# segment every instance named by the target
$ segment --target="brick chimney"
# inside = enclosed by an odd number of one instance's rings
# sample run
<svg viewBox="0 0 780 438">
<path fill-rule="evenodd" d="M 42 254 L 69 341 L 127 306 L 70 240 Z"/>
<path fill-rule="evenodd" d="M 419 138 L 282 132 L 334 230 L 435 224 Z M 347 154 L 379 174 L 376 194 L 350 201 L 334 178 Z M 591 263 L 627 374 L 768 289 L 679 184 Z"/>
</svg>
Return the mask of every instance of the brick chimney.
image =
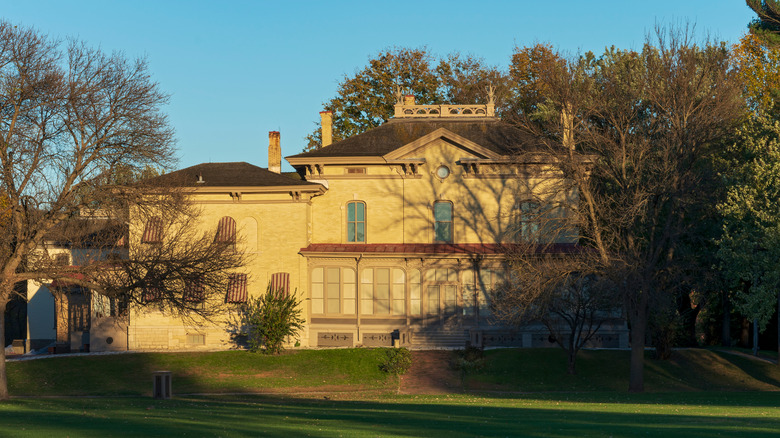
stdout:
<svg viewBox="0 0 780 438">
<path fill-rule="evenodd" d="M 268 165 L 268 170 L 272 172 L 279 173 L 281 172 L 281 160 L 280 137 L 280 132 L 276 131 L 270 131 L 269 134 Z"/>
<path fill-rule="evenodd" d="M 332 142 L 332 111 L 320 111 L 321 121 L 321 132 L 322 146 L 329 146 Z"/>
<path fill-rule="evenodd" d="M 415 96 L 413 95 L 404 95 L 403 102 L 404 105 L 415 105 Z"/>
</svg>

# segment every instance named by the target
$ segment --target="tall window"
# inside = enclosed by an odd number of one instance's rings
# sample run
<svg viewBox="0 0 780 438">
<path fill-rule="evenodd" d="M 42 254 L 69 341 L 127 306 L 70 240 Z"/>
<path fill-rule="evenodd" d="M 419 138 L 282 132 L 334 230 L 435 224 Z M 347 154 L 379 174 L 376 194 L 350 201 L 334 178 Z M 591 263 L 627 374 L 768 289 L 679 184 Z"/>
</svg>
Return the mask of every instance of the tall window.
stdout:
<svg viewBox="0 0 780 438">
<path fill-rule="evenodd" d="M 141 241 L 142 243 L 153 244 L 162 243 L 163 227 L 162 219 L 156 216 L 148 219 L 145 226 Z"/>
<path fill-rule="evenodd" d="M 356 313 L 356 277 L 354 269 L 349 268 L 329 267 L 321 267 L 312 269 L 312 314 L 338 315 L 336 314 L 353 315 Z"/>
<path fill-rule="evenodd" d="M 215 242 L 218 243 L 228 244 L 230 245 L 235 244 L 236 240 L 236 222 L 232 217 L 226 216 L 221 218 L 218 224 L 217 231 L 215 238 Z"/>
<path fill-rule="evenodd" d="M 368 315 L 406 315 L 405 296 L 405 274 L 403 270 L 395 268 L 368 268 L 361 271 L 361 314 Z"/>
<path fill-rule="evenodd" d="M 347 203 L 347 242 L 365 242 L 365 229 L 366 225 L 365 214 L 365 203 L 358 201 L 352 201 Z"/>
<path fill-rule="evenodd" d="M 434 241 L 442 243 L 453 243 L 453 234 L 452 230 L 453 226 L 453 203 L 446 201 L 439 201 L 434 203 Z"/>
<path fill-rule="evenodd" d="M 540 225 L 539 211 L 540 207 L 537 202 L 529 201 L 524 201 L 520 203 L 520 237 L 523 242 L 532 243 L 538 243 L 539 239 Z"/>
</svg>

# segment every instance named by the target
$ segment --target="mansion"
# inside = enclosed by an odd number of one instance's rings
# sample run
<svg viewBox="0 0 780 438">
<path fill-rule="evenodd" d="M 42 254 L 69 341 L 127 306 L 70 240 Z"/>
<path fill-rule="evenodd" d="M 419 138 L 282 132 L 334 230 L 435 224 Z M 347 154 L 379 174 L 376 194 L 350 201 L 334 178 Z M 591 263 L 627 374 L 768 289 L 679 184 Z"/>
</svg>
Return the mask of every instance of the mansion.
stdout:
<svg viewBox="0 0 780 438">
<path fill-rule="evenodd" d="M 159 181 L 180 181 L 200 208 L 204 230 L 217 228 L 250 257 L 244 273 L 232 276 L 224 300 L 239 304 L 265 292 L 269 283 L 301 296 L 305 328 L 292 343 L 305 347 L 403 346 L 415 348 L 461 348 L 466 345 L 487 346 L 540 347 L 554 345 L 542 324 L 519 327 L 503 326 L 491 318 L 490 290 L 509 276 L 505 249 L 514 242 L 538 239 L 541 225 L 527 213 L 543 203 L 562 204 L 577 196 L 548 190 L 556 177 L 535 151 L 523 132 L 495 117 L 493 105 L 417 105 L 410 95 L 397 102 L 394 117 L 380 127 L 331 144 L 331 112 L 322 112 L 322 148 L 286 157 L 295 174 L 282 174 L 279 132 L 269 134 L 269 164 L 267 169 L 244 162 L 199 164 L 158 177 Z M 70 349 L 111 350 L 180 350 L 237 348 L 236 328 L 226 322 L 199 324 L 171 317 L 150 307 L 132 308 L 121 323 L 106 324 L 93 317 L 93 321 L 70 327 L 67 335 L 46 329 L 27 337 L 70 342 Z M 628 347 L 628 333 L 624 319 L 617 315 L 604 323 L 590 344 L 609 348 Z M 151 221 L 131 227 L 129 245 L 145 245 L 157 242 L 159 225 Z M 565 254 L 575 245 L 576 235 L 562 235 L 547 243 L 550 252 Z"/>
</svg>

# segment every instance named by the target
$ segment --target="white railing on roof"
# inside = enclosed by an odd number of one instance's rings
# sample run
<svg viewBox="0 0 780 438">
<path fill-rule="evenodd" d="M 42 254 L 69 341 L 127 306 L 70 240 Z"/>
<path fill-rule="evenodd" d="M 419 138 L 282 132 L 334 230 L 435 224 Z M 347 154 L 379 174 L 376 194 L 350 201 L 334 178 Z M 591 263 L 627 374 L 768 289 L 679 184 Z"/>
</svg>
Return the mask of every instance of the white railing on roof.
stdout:
<svg viewBox="0 0 780 438">
<path fill-rule="evenodd" d="M 495 117 L 495 105 L 491 103 L 487 104 L 453 105 L 446 104 L 436 105 L 416 105 L 399 103 L 395 105 L 395 118 L 424 118 L 439 117 L 443 118 L 450 117 Z"/>
</svg>

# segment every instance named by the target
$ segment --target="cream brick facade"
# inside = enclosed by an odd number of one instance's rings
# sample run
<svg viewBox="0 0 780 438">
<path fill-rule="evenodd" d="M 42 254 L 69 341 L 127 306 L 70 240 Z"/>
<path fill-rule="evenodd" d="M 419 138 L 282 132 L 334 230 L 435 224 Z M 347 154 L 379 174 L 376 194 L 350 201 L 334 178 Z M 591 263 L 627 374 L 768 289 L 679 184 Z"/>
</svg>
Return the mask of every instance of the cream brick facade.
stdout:
<svg viewBox="0 0 780 438">
<path fill-rule="evenodd" d="M 214 228 L 224 215 L 234 218 L 242 242 L 237 249 L 250 255 L 248 288 L 250 295 L 263 294 L 272 274 L 282 272 L 290 273 L 291 288 L 302 294 L 306 325 L 298 340 L 303 347 L 402 345 L 421 347 L 461 347 L 467 343 L 491 346 L 551 346 L 542 327 L 530 327 L 521 332 L 513 328 L 496 326 L 490 321 L 488 290 L 506 276 L 501 245 L 523 239 L 523 205 L 530 202 L 554 206 L 547 212 L 554 217 L 563 211 L 555 206 L 576 201 L 576 194 L 557 189 L 561 177 L 525 148 L 520 132 L 492 117 L 492 105 L 448 106 L 399 105 L 395 106 L 397 118 L 377 129 L 311 152 L 287 157 L 304 181 L 279 175 L 263 177 L 271 172 L 243 163 L 217 163 L 229 174 L 234 167 L 248 168 L 263 181 L 255 183 L 211 184 L 192 188 L 192 200 L 202 208 L 203 229 Z M 127 348 L 145 350 L 235 348 L 236 312 L 227 311 L 222 321 L 194 326 L 154 311 L 135 309 L 130 316 Z M 617 318 L 596 338 L 596 344 L 609 347 L 627 346 L 626 325 Z M 575 235 L 558 235 L 558 245 L 573 245 Z M 178 172 L 197 173 L 205 164 Z M 137 229 L 130 245 L 139 244 Z"/>
</svg>

